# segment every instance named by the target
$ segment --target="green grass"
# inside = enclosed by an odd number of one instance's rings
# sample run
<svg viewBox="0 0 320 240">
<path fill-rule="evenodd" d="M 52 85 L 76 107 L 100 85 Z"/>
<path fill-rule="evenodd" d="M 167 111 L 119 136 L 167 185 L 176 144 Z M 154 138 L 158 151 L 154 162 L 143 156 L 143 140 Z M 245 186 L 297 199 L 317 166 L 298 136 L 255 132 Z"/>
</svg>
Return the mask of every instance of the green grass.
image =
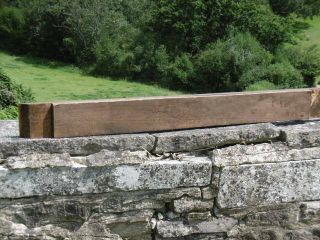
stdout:
<svg viewBox="0 0 320 240">
<path fill-rule="evenodd" d="M 302 47 L 306 47 L 314 45 L 318 45 L 320 48 L 320 17 L 313 17 L 315 18 L 305 20 L 305 21 L 309 26 L 304 32 L 305 37 L 301 43 Z"/>
<path fill-rule="evenodd" d="M 305 22 L 310 26 L 305 30 L 303 31 L 303 35 L 304 35 L 300 44 L 303 47 L 309 47 L 315 45 L 319 46 L 320 49 L 320 16 L 316 17 L 313 17 L 315 18 L 305 20 Z M 317 79 L 318 84 L 320 84 L 320 75 Z"/>
<path fill-rule="evenodd" d="M 128 81 L 124 79 L 116 80 L 109 78 L 101 78 L 83 75 L 79 69 L 71 65 L 67 65 L 57 62 L 28 57 L 23 57 L 10 55 L 4 52 L 0 52 L 0 67 L 14 81 L 21 84 L 26 87 L 31 88 L 37 102 L 68 100 L 100 99 L 145 96 L 164 96 L 181 94 L 181 92 L 170 91 L 166 89 L 156 86 L 133 82 Z"/>
<path fill-rule="evenodd" d="M 254 91 L 271 90 L 276 90 L 277 88 L 277 86 L 270 82 L 266 81 L 261 81 L 254 83 L 247 87 L 245 91 Z"/>
</svg>

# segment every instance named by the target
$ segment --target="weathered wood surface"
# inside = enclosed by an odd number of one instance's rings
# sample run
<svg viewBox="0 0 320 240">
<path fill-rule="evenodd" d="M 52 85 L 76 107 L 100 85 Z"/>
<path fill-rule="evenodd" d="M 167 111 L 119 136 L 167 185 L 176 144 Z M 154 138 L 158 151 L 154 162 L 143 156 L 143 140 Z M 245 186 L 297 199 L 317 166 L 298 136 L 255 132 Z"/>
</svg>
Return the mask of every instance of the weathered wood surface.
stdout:
<svg viewBox="0 0 320 240">
<path fill-rule="evenodd" d="M 19 107 L 19 121 L 20 137 L 27 138 L 53 138 L 53 115 L 52 104 L 21 104 Z"/>
<path fill-rule="evenodd" d="M 122 99 L 87 101 L 52 103 L 50 108 L 52 116 L 52 135 L 42 129 L 47 129 L 48 117 L 44 118 L 43 113 L 35 111 L 21 111 L 20 123 L 22 131 L 21 136 L 34 138 L 43 137 L 56 137 L 56 138 L 127 133 L 148 132 L 183 129 L 229 125 L 294 120 L 306 120 L 320 117 L 319 89 L 301 89 L 299 90 L 287 90 L 241 93 L 190 95 L 170 97 L 158 97 L 127 99 Z M 23 105 L 22 110 L 27 106 L 32 106 L 33 110 L 37 104 Z M 43 118 L 43 126 L 40 125 Z"/>
</svg>

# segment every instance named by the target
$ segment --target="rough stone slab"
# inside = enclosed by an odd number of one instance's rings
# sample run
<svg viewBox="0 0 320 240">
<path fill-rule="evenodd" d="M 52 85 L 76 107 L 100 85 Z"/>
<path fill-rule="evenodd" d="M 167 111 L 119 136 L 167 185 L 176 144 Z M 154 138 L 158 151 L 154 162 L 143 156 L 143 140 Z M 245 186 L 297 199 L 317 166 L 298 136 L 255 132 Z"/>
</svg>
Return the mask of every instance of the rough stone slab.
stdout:
<svg viewBox="0 0 320 240">
<path fill-rule="evenodd" d="M 212 148 L 233 144 L 241 143 L 264 142 L 277 138 L 281 134 L 277 127 L 269 123 L 263 124 L 256 124 L 213 128 L 190 130 L 153 134 L 157 139 L 157 143 L 154 151 L 155 153 L 172 152 L 181 152 Z"/>
<path fill-rule="evenodd" d="M 185 161 L 170 160 L 145 163 L 138 166 L 123 166 L 117 167 L 113 173 L 116 178 L 115 184 L 115 188 L 128 191 L 146 189 L 166 189 L 180 187 L 205 186 L 210 184 L 212 168 L 212 163 L 206 158 L 200 158 L 189 159 Z"/>
<path fill-rule="evenodd" d="M 0 199 L 0 211 L 6 207 L 10 206 L 20 206 L 21 208 L 33 205 L 37 208 L 36 204 L 43 204 L 49 207 L 55 203 L 56 208 L 62 208 L 64 204 L 69 205 L 69 204 L 82 205 L 91 209 L 100 210 L 96 212 L 106 212 L 106 213 L 131 211 L 136 209 L 121 210 L 123 209 L 121 208 L 131 204 L 139 204 L 143 206 L 142 202 L 145 200 L 155 200 L 161 202 L 168 202 L 186 196 L 197 198 L 201 198 L 201 192 L 199 187 L 192 187 L 188 188 L 185 187 L 181 188 L 175 188 L 171 189 L 136 191 L 132 192 L 120 191 L 101 194 L 90 194 L 78 196 L 53 196 L 41 198 L 39 197 L 31 198 L 9 199 Z M 136 210 L 143 209 L 144 208 L 139 208 Z"/>
<path fill-rule="evenodd" d="M 319 223 L 320 225 L 320 201 L 312 201 L 310 202 L 305 202 L 301 204 L 300 209 L 301 211 L 299 220 L 304 223 L 311 223 L 309 222 L 315 223 Z"/>
<path fill-rule="evenodd" d="M 200 222 L 195 225 L 197 227 L 198 233 L 221 233 L 230 231 L 234 226 L 238 224 L 238 220 L 232 218 L 226 217 L 222 217 L 220 218 L 214 218 L 210 221 L 204 221 Z"/>
<path fill-rule="evenodd" d="M 17 138 L 19 135 L 19 125 L 18 121 L 14 120 L 0 120 L 0 139 L 9 138 L 7 139 L 13 138 Z"/>
<path fill-rule="evenodd" d="M 100 167 L 126 165 L 137 165 L 146 162 L 156 161 L 160 159 L 153 157 L 146 151 L 136 151 L 132 152 L 128 151 L 114 151 L 102 150 L 101 152 L 87 156 L 71 157 L 69 153 L 57 154 L 32 154 L 8 157 L 7 159 L 3 160 L 4 166 L 5 166 L 11 169 L 36 168 L 51 167 L 70 167 L 74 166 L 83 167 Z M 186 159 L 191 156 L 186 156 L 185 159 Z"/>
<path fill-rule="evenodd" d="M 148 152 L 146 151 L 133 151 L 135 152 L 127 151 L 115 151 L 103 150 L 98 153 L 90 155 L 86 157 L 86 165 L 89 166 L 103 166 L 110 165 L 108 166 L 127 165 L 135 165 L 151 161 L 156 161 L 157 159 L 150 156 Z"/>
<path fill-rule="evenodd" d="M 279 128 L 281 129 L 281 138 L 285 141 L 286 141 L 289 146 L 297 148 L 313 147 L 320 146 L 320 121 L 306 121 L 308 122 L 293 123 L 283 124 L 279 124 Z"/>
<path fill-rule="evenodd" d="M 299 209 L 297 208 L 286 208 L 288 209 L 283 209 L 272 210 L 272 209 L 266 211 L 260 212 L 252 212 L 247 214 L 246 217 L 246 221 L 245 221 L 247 226 L 253 226 L 257 227 L 268 226 L 278 226 L 286 228 L 289 228 L 298 224 L 299 214 Z"/>
<path fill-rule="evenodd" d="M 109 165 L 107 160 L 104 166 L 99 161 L 97 165 L 87 165 L 86 162 L 73 161 L 72 159 L 59 158 L 59 155 L 53 155 L 54 162 L 47 158 L 45 165 L 39 164 L 40 154 L 37 158 L 30 157 L 27 169 L 25 165 L 26 160 L 22 161 L 9 159 L 9 164 L 0 166 L 0 198 L 15 198 L 36 196 L 57 195 L 72 195 L 102 193 L 117 191 L 128 191 L 145 190 L 168 189 L 182 187 L 199 187 L 209 185 L 211 180 L 212 164 L 208 158 L 200 157 L 188 158 L 179 160 L 166 160 L 145 162 L 137 165 Z M 21 168 L 20 164 L 24 165 Z"/>
<path fill-rule="evenodd" d="M 198 234 L 221 233 L 225 233 L 231 230 L 238 222 L 236 219 L 224 217 L 222 218 L 213 218 L 209 221 L 203 221 L 196 223 L 185 224 L 181 221 L 157 221 L 157 232 L 161 237 L 166 238 L 173 238 L 180 237 L 189 236 L 193 234 Z"/>
<path fill-rule="evenodd" d="M 181 198 L 183 196 L 187 196 L 196 198 L 200 198 L 201 196 L 201 192 L 200 188 L 192 187 L 194 188 L 183 188 L 167 190 L 164 192 L 160 192 L 160 191 L 155 194 L 155 198 L 160 200 L 175 199 Z"/>
<path fill-rule="evenodd" d="M 225 234 L 196 234 L 198 235 L 188 236 L 183 240 L 224 240 L 226 239 Z"/>
<path fill-rule="evenodd" d="M 228 235 L 228 240 L 237 240 L 241 239 L 260 240 L 270 239 L 275 240 L 319 240 L 320 225 L 307 225 L 301 226 L 297 225 L 294 229 L 289 229 L 277 227 L 249 227 L 242 225 L 237 229 L 233 229 Z"/>
<path fill-rule="evenodd" d="M 206 200 L 210 200 L 213 199 L 217 196 L 218 190 L 217 190 L 210 186 L 211 187 L 206 187 L 201 189 L 202 193 L 202 198 Z"/>
<path fill-rule="evenodd" d="M 193 211 L 197 211 L 199 212 L 209 210 L 213 208 L 213 200 L 207 200 L 195 199 L 188 197 L 183 197 L 183 198 L 175 200 L 174 201 L 174 208 L 175 212 L 180 213 L 190 212 Z"/>
<path fill-rule="evenodd" d="M 221 208 L 231 208 L 263 205 L 302 201 L 308 201 L 320 199 L 320 193 L 319 189 L 320 183 L 320 160 L 307 160 L 305 161 L 299 161 L 276 163 L 229 166 L 222 169 L 220 181 L 220 187 L 218 195 L 218 203 Z"/>
<path fill-rule="evenodd" d="M 269 213 L 285 212 L 287 211 L 291 216 L 295 215 L 295 216 L 299 215 L 300 209 L 300 204 L 298 203 L 283 203 L 279 204 L 267 205 L 256 206 L 252 206 L 240 208 L 222 209 L 216 209 L 215 215 L 220 216 L 228 216 L 237 219 L 246 219 L 247 216 L 263 213 L 266 213 L 271 212 Z M 288 219 L 282 219 L 285 221 L 290 219 L 286 218 Z M 294 220 L 298 222 L 298 218 Z M 265 219 L 259 219 L 263 221 Z"/>
<path fill-rule="evenodd" d="M 208 221 L 208 220 L 212 219 L 212 216 L 210 211 L 206 211 L 208 212 L 192 212 L 187 214 L 187 217 L 186 217 L 189 223 L 194 222 L 204 221 Z"/>
<path fill-rule="evenodd" d="M 283 162 L 303 160 L 318 159 L 320 158 L 320 148 L 314 147 L 315 148 L 292 149 L 284 143 L 276 142 L 278 143 L 265 143 L 253 145 L 236 145 L 220 149 L 213 150 L 210 154 L 212 158 L 214 166 L 220 167 L 223 166 L 231 166 L 247 164 L 271 163 L 274 162 Z"/>
<path fill-rule="evenodd" d="M 12 222 L 2 218 L 0 218 L 0 237 L 5 240 L 9 239 L 20 240 L 30 239 L 35 240 L 54 240 L 59 239 L 82 240 L 123 240 L 120 236 L 109 232 L 104 223 L 97 223 L 89 225 L 85 224 L 79 229 L 75 231 L 70 231 L 67 229 L 58 227 L 50 224 L 45 226 L 37 227 L 29 229 L 25 225 L 17 223 Z"/>
<path fill-rule="evenodd" d="M 165 238 L 161 237 L 158 235 L 157 234 L 153 240 L 185 240 L 186 238 L 185 237 L 171 238 Z"/>
<path fill-rule="evenodd" d="M 157 233 L 163 238 L 174 238 L 186 236 L 190 235 L 196 232 L 196 230 L 194 227 L 187 225 L 186 225 L 181 221 L 171 221 L 173 222 L 165 221 L 158 221 L 157 224 Z"/>
<path fill-rule="evenodd" d="M 112 233 L 119 235 L 124 239 L 145 240 L 145 239 L 152 240 L 151 233 L 152 230 L 150 222 L 152 217 L 154 214 L 154 210 L 142 210 L 144 211 L 132 212 L 128 212 L 116 214 L 93 214 L 87 222 L 88 225 L 99 223 L 103 223 L 109 230 Z"/>
<path fill-rule="evenodd" d="M 89 194 L 77 196 L 58 196 L 39 198 L 40 197 L 13 199 L 0 199 L 0 216 L 4 216 L 8 220 L 21 223 L 25 225 L 29 228 L 46 225 L 49 222 L 61 227 L 70 228 L 80 227 L 93 213 L 98 213 L 102 215 L 107 215 L 128 212 L 149 210 L 162 212 L 165 208 L 165 204 L 183 196 L 189 196 L 200 197 L 200 188 L 179 188 L 177 189 L 145 191 L 123 192 L 115 192 L 103 194 Z"/>
<path fill-rule="evenodd" d="M 14 156 L 26 154 L 39 153 L 68 153 L 72 155 L 88 155 L 97 153 L 104 149 L 114 151 L 119 151 L 126 150 L 131 151 L 146 150 L 150 151 L 154 148 L 155 138 L 149 134 L 133 134 L 113 135 L 105 136 L 85 137 L 73 138 L 51 139 L 28 139 L 18 138 L 18 121 L 0 121 L 0 158 L 6 158 L 10 156 Z"/>
<path fill-rule="evenodd" d="M 75 160 L 74 162 L 74 158 L 71 158 L 69 154 L 65 153 L 63 154 L 36 154 L 16 156 L 10 157 L 2 162 L 3 163 L 1 167 L 4 169 L 6 168 L 11 170 L 16 169 L 16 170 L 21 169 L 36 169 L 48 167 L 74 167 L 78 166 L 79 167 L 84 166 L 85 162 L 85 158 L 82 158 L 82 161 L 79 165 Z"/>
<path fill-rule="evenodd" d="M 158 235 L 156 235 L 154 240 L 224 240 L 228 239 L 229 240 L 229 238 L 226 238 L 225 234 L 194 234 L 190 236 L 189 236 L 174 238 L 165 238 L 161 237 Z"/>
</svg>

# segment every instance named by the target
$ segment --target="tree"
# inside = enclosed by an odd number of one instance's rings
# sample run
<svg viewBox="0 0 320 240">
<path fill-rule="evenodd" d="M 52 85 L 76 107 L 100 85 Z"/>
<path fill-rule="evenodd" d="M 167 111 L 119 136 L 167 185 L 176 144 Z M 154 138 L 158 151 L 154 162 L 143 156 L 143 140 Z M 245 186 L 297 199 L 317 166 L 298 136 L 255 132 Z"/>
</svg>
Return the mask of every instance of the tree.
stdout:
<svg viewBox="0 0 320 240">
<path fill-rule="evenodd" d="M 179 0 L 175 1 L 169 0 L 159 0 L 155 5 L 152 11 L 152 16 L 151 26 L 152 30 L 158 37 L 158 41 L 169 49 L 170 54 L 174 56 L 182 52 L 186 52 L 194 54 L 200 51 L 209 43 L 225 37 L 231 29 L 237 29 L 242 32 L 248 31 L 256 37 L 264 45 L 270 49 L 274 49 L 279 45 L 290 40 L 291 34 L 291 23 L 284 18 L 275 14 L 266 0 L 244 0 L 240 1 L 226 0 L 193 0 L 187 1 Z"/>
<path fill-rule="evenodd" d="M 318 0 L 269 0 L 271 6 L 274 11 L 275 12 L 283 16 L 287 16 L 293 13 L 295 13 L 301 16 L 307 17 L 312 16 L 319 15 L 320 13 L 320 1 Z"/>
<path fill-rule="evenodd" d="M 194 83 L 195 89 L 201 89 L 201 91 L 237 91 L 244 90 L 249 85 L 253 83 L 253 82 L 240 81 L 243 74 L 252 69 L 260 66 L 264 67 L 270 65 L 273 56 L 267 51 L 263 47 L 250 33 L 232 33 L 224 40 L 219 40 L 207 46 L 207 48 L 198 55 L 196 61 L 196 77 Z"/>
</svg>

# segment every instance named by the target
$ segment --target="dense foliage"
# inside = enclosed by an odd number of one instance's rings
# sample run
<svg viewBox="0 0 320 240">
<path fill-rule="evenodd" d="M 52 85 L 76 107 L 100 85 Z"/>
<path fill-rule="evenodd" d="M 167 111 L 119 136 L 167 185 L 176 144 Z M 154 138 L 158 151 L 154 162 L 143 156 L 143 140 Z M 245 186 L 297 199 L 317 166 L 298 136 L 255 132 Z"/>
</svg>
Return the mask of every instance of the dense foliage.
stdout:
<svg viewBox="0 0 320 240">
<path fill-rule="evenodd" d="M 76 63 L 91 74 L 131 78 L 162 85 L 171 88 L 200 92 L 241 91 L 255 86 L 259 83 L 276 88 L 285 88 L 311 86 L 315 84 L 316 76 L 320 74 L 320 62 L 317 48 L 298 49 L 294 46 L 295 42 L 293 37 L 297 30 L 298 16 L 308 17 L 318 14 L 320 8 L 318 0 L 203 0 L 75 0 L 71 1 L 57 0 L 0 0 L 0 47 L 8 50 Z"/>
<path fill-rule="evenodd" d="M 312 16 L 316 15 L 320 13 L 320 1 L 318 0 L 269 0 L 270 4 L 272 8 L 276 13 L 284 16 L 288 16 L 290 14 L 295 13 L 302 16 Z"/>
<path fill-rule="evenodd" d="M 0 68 L 0 119 L 12 119 L 16 118 L 18 113 L 17 108 L 18 104 L 22 102 L 31 102 L 34 100 L 31 91 L 22 87 L 22 85 L 16 84 L 12 82 L 10 78 L 5 75 Z"/>
</svg>

